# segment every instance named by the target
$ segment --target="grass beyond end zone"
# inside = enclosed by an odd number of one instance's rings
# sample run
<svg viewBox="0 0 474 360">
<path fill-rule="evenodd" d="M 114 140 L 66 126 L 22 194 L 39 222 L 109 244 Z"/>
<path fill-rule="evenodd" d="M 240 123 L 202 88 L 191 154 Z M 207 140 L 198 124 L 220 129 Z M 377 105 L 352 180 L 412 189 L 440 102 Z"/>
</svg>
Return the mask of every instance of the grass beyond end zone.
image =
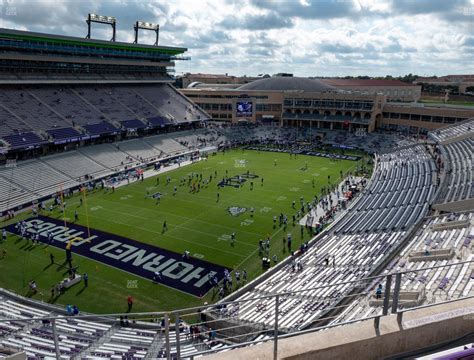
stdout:
<svg viewBox="0 0 474 360">
<path fill-rule="evenodd" d="M 268 236 L 272 237 L 270 256 L 277 255 L 279 262 L 288 255 L 281 239 L 292 231 L 294 248 L 311 237 L 305 231 L 302 238 L 299 225 L 292 227 L 291 218 L 296 211 L 291 208 L 293 200 L 298 204 L 301 196 L 307 201 L 320 194 L 322 187 L 341 182 L 340 172 L 346 173 L 356 168 L 359 162 L 343 160 L 333 161 L 326 158 L 298 155 L 296 159 L 281 153 L 235 150 L 213 155 L 209 159 L 160 175 L 159 186 L 155 177 L 121 187 L 113 193 L 100 191 L 86 196 L 90 227 L 119 235 L 150 244 L 182 254 L 187 249 L 191 254 L 204 260 L 234 269 L 247 270 L 250 280 L 262 273 L 261 260 L 258 251 L 258 241 Z M 59 304 L 77 304 L 81 310 L 98 313 L 125 312 L 127 307 L 126 299 L 129 294 L 135 298 L 134 311 L 161 311 L 200 305 L 205 301 L 212 302 L 217 301 L 217 296 L 212 290 L 201 299 L 130 274 L 95 261 L 74 255 L 74 265 L 79 265 L 79 273 L 87 272 L 89 276 L 89 287 L 84 289 L 83 284 L 75 285 L 57 299 L 51 299 L 50 287 L 68 275 L 64 251 L 45 245 L 32 246 L 12 235 L 0 247 L 8 252 L 0 261 L 0 286 L 23 295 L 28 295 L 28 282 L 33 279 L 37 282 L 39 291 L 33 298 Z M 249 179 L 241 188 L 226 187 L 218 189 L 217 184 L 226 173 L 227 169 L 229 178 L 249 171 L 258 176 L 251 191 Z M 180 186 L 180 180 L 193 173 L 202 173 L 204 179 L 214 178 L 209 185 L 192 194 L 187 186 Z M 66 217 L 72 220 L 75 209 L 79 215 L 79 224 L 86 226 L 85 205 L 80 206 L 79 196 L 68 199 Z M 289 220 L 288 228 L 279 227 L 273 228 L 273 215 L 286 214 Z M 232 216 L 227 209 L 232 206 L 243 207 L 248 211 L 238 216 Z M 151 193 L 160 192 L 164 195 L 159 202 L 146 196 L 147 192 Z M 233 231 L 236 235 L 236 242 L 233 247 L 228 240 Z M 49 253 L 54 254 L 56 264 L 50 266 Z M 52 217 L 61 218 L 59 211 L 53 211 Z M 167 221 L 168 230 L 163 232 L 163 221 Z M 166 176 L 171 176 L 171 184 L 166 184 Z M 255 209 L 254 216 L 250 217 L 250 207 Z M 173 195 L 174 186 L 178 187 L 177 194 Z M 217 202 L 217 192 L 221 196 Z"/>
</svg>

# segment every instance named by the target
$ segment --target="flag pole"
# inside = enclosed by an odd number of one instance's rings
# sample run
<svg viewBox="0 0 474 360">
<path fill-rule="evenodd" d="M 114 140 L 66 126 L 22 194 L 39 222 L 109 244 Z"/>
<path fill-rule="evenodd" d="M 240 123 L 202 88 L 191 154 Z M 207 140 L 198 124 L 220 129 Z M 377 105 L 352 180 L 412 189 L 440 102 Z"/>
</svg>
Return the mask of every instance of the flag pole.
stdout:
<svg viewBox="0 0 474 360">
<path fill-rule="evenodd" d="M 63 211 L 63 217 L 64 225 L 65 229 L 67 227 L 65 211 L 65 207 L 63 191 L 63 183 L 61 183 L 60 186 L 60 191 L 61 203 Z"/>
<path fill-rule="evenodd" d="M 87 228 L 88 234 L 88 238 L 90 238 L 90 228 L 89 223 L 88 210 L 86 198 L 87 198 L 86 193 L 87 190 L 86 187 L 83 186 L 81 190 L 84 202 L 85 209 L 86 221 Z"/>
</svg>

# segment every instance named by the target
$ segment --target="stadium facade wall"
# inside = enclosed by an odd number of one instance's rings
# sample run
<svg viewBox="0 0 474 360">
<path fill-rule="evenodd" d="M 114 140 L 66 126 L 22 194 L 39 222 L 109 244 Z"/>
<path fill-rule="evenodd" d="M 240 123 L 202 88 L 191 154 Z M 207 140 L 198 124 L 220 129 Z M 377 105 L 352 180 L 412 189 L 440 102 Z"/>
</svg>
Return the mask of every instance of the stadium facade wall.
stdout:
<svg viewBox="0 0 474 360">
<path fill-rule="evenodd" d="M 414 310 L 404 314 L 403 319 L 399 324 L 396 314 L 380 317 L 380 326 L 375 329 L 373 320 L 364 320 L 360 322 L 317 332 L 291 337 L 278 341 L 278 358 L 295 360 L 326 359 L 378 359 L 431 347 L 437 344 L 443 344 L 462 337 L 472 332 L 474 328 L 474 299 L 471 298 Z M 263 344 L 231 351 L 220 353 L 206 357 L 208 360 L 218 359 L 222 360 L 231 359 L 235 360 L 252 358 L 261 359 L 273 359 L 273 340 Z"/>
<path fill-rule="evenodd" d="M 458 201 L 445 203 L 435 204 L 433 205 L 433 209 L 438 210 L 442 212 L 458 212 L 469 211 L 473 209 L 474 209 L 474 199 L 468 199 L 466 200 Z"/>
<path fill-rule="evenodd" d="M 305 126 L 318 128 L 354 130 L 358 127 L 365 127 L 369 133 L 379 128 L 400 131 L 406 130 L 414 133 L 424 133 L 457 123 L 474 116 L 474 108 L 465 106 L 441 105 L 433 105 L 413 103 L 389 103 L 385 95 L 376 94 L 324 92 L 320 93 L 313 93 L 298 91 L 258 91 L 218 88 L 188 88 L 179 90 L 203 109 L 216 121 L 237 123 L 243 119 L 236 114 L 236 101 L 251 101 L 254 107 L 252 115 L 243 118 L 251 122 L 272 122 L 280 125 Z M 337 101 L 342 100 L 350 100 L 363 103 L 369 101 L 374 103 L 370 109 L 349 109 L 341 107 L 310 107 L 285 106 L 288 99 L 325 100 Z M 358 116 L 367 121 L 357 123 L 350 119 Z M 320 115 L 329 114 L 327 119 L 310 116 L 314 114 Z M 349 126 L 344 126 L 344 120 L 341 116 L 348 116 L 347 122 Z M 290 118 L 284 115 L 291 114 Z"/>
</svg>

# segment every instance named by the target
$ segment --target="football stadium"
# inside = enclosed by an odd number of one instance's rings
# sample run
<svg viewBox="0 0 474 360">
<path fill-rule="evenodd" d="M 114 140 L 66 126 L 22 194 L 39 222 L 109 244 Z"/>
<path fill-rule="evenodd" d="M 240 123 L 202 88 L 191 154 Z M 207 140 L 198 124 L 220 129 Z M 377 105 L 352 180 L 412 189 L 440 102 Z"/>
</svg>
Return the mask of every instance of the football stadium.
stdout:
<svg viewBox="0 0 474 360">
<path fill-rule="evenodd" d="M 420 106 L 413 102 L 391 101 L 385 90 L 396 86 L 406 97 L 416 96 L 417 86 L 388 81 L 366 82 L 359 86 L 377 87 L 376 92 L 352 90 L 343 82 L 278 75 L 237 86 L 194 83 L 183 90 L 174 86 L 173 69 L 176 62 L 189 61 L 186 48 L 160 45 L 159 25 L 136 21 L 134 44 L 116 40 L 116 18 L 89 13 L 87 38 L 0 28 L 0 206 L 2 237 L 0 245 L 0 359 L 240 359 L 248 356 L 260 359 L 340 359 L 413 358 L 472 359 L 474 334 L 473 181 L 474 108 L 465 106 Z M 112 41 L 93 39 L 90 29 L 98 23 L 112 26 Z M 138 30 L 152 31 L 156 37 L 154 46 L 138 42 Z"/>
</svg>

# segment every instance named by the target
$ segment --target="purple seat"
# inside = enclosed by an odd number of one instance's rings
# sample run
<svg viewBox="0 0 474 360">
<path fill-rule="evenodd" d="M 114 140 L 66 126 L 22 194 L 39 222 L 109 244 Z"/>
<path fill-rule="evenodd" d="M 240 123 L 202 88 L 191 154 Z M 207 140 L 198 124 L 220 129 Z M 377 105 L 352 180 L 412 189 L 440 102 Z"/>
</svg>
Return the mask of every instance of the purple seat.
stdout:
<svg viewBox="0 0 474 360">
<path fill-rule="evenodd" d="M 119 130 L 113 126 L 113 125 L 105 121 L 100 123 L 88 125 L 83 126 L 90 135 L 92 136 L 109 135 L 114 134 Z"/>
<path fill-rule="evenodd" d="M 147 119 L 150 125 L 154 127 L 162 127 L 166 125 L 171 124 L 171 122 L 170 120 L 166 118 L 161 116 L 156 116 L 158 117 L 152 117 Z"/>
<path fill-rule="evenodd" d="M 120 122 L 122 125 L 122 127 L 128 130 L 131 129 L 142 129 L 146 127 L 146 124 L 145 124 L 141 121 L 137 119 L 133 119 L 131 120 L 125 120 Z"/>
<path fill-rule="evenodd" d="M 10 146 L 14 149 L 29 148 L 41 145 L 47 143 L 47 142 L 34 133 L 30 132 L 26 132 L 28 133 L 15 134 L 4 136 L 3 139 L 10 144 Z"/>
<path fill-rule="evenodd" d="M 54 143 L 65 142 L 77 141 L 80 139 L 81 135 L 78 131 L 73 128 L 61 128 L 59 129 L 51 129 L 46 131 L 53 139 Z"/>
</svg>

